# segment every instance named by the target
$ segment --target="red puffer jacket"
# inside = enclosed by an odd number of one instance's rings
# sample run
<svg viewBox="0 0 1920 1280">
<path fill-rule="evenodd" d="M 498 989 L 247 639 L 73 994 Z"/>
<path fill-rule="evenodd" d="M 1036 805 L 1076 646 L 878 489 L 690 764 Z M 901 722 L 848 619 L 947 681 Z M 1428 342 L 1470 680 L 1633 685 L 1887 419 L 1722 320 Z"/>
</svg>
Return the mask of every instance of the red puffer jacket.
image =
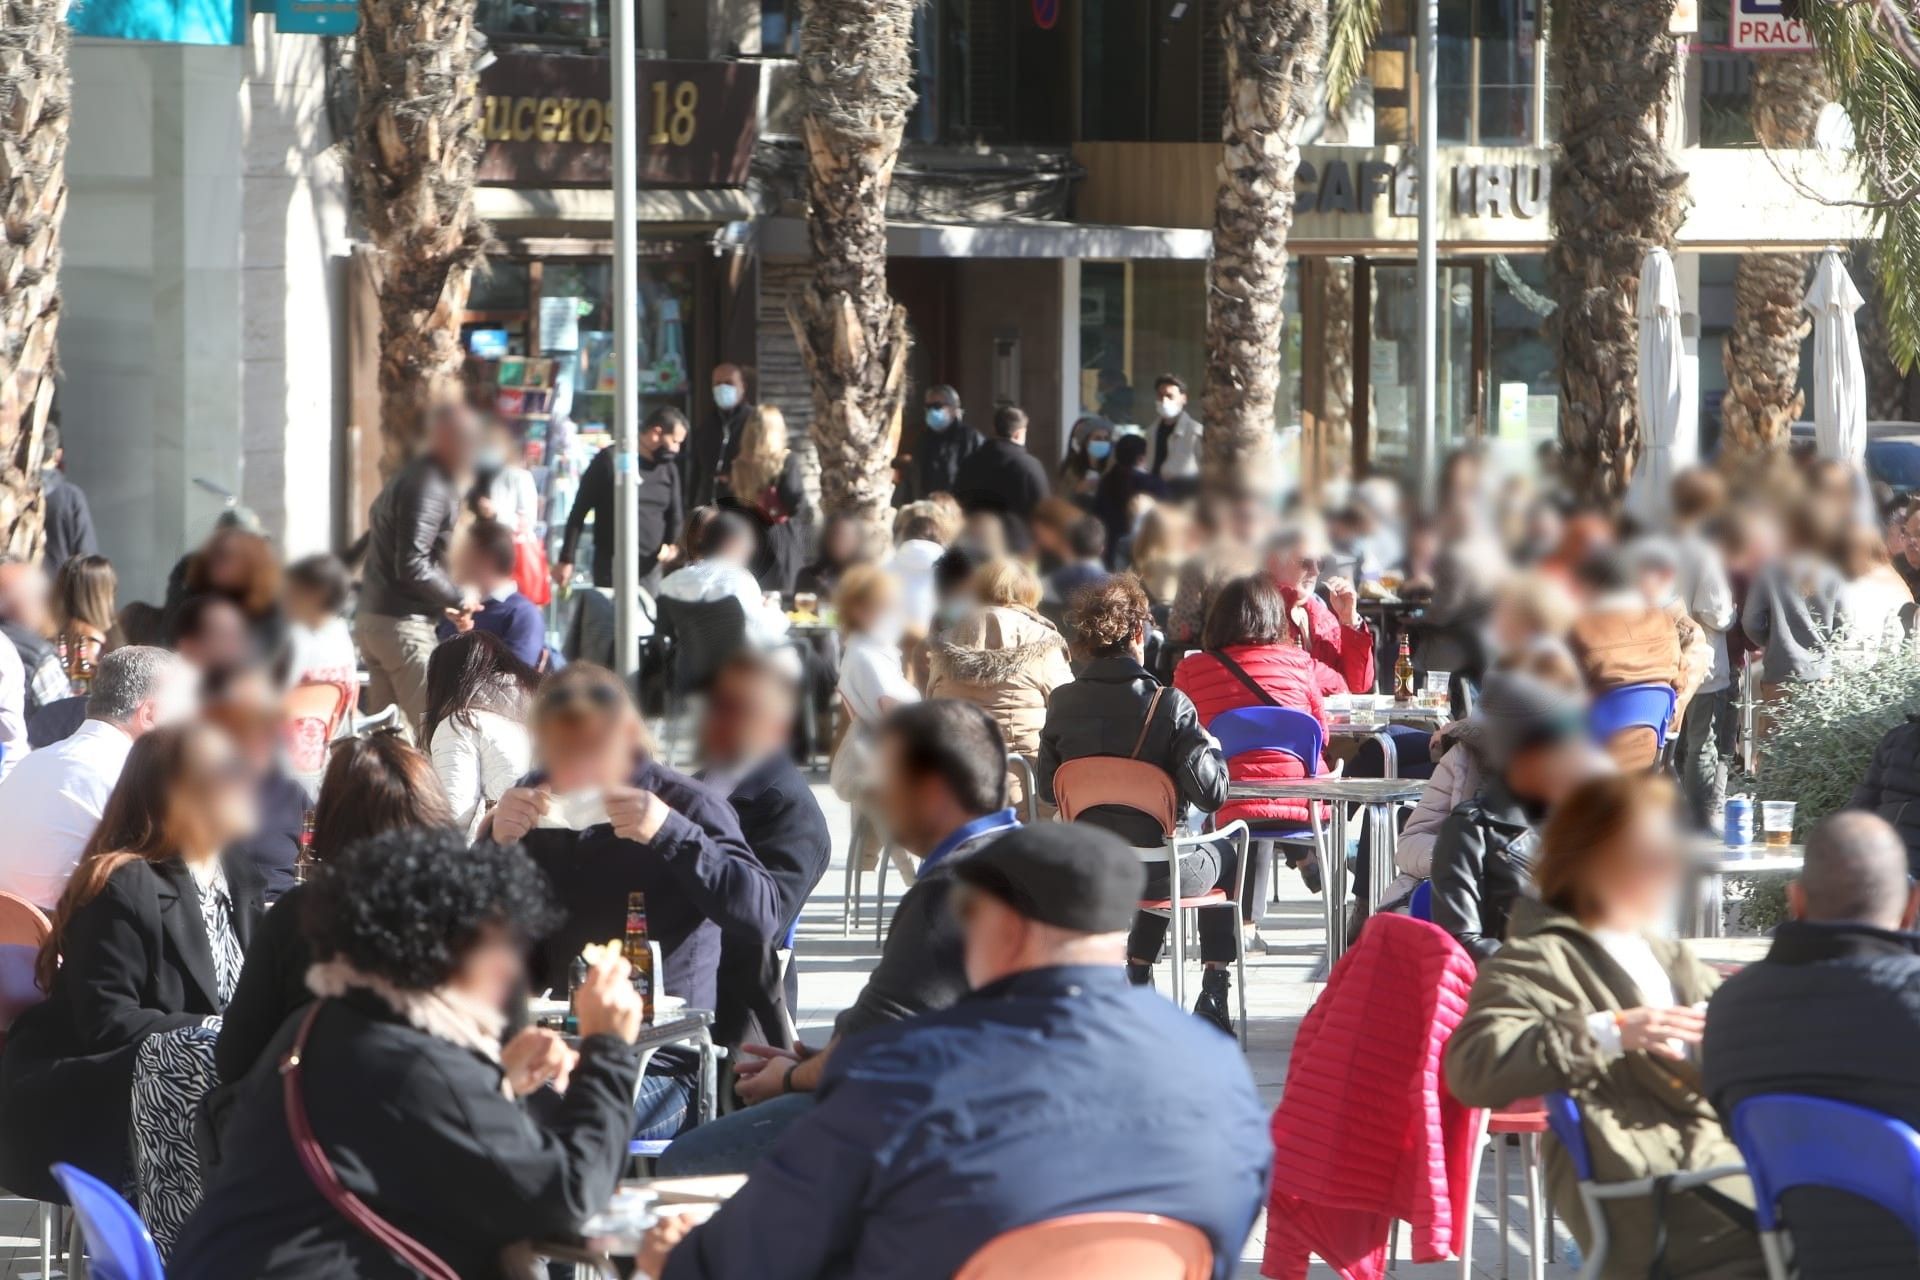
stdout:
<svg viewBox="0 0 1920 1280">
<path fill-rule="evenodd" d="M 1326 733 L 1325 695 L 1346 692 L 1338 674 L 1295 645 L 1233 645 L 1224 652 L 1279 705 L 1313 715 Z M 1207 726 L 1226 711 L 1267 705 L 1209 651 L 1189 655 L 1176 667 L 1173 684 L 1195 704 L 1201 723 Z M 1305 776 L 1300 762 L 1279 752 L 1249 752 L 1229 761 L 1229 776 L 1232 781 L 1274 782 L 1293 780 Z M 1307 801 L 1270 799 L 1227 803 L 1215 817 L 1221 825 L 1243 818 L 1251 823 L 1308 822 Z"/>
</svg>

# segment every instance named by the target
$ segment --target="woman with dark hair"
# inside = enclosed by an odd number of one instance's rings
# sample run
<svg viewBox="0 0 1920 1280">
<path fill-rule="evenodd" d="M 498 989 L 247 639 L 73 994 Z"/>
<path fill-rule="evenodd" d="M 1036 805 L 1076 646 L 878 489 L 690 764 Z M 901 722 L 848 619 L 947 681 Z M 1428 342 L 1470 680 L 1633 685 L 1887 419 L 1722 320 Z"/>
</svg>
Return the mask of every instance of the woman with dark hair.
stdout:
<svg viewBox="0 0 1920 1280">
<path fill-rule="evenodd" d="M 1347 691 L 1338 673 L 1303 649 L 1288 615 L 1283 594 L 1267 575 L 1255 574 L 1232 579 L 1221 590 L 1207 614 L 1201 637 L 1202 651 L 1188 656 L 1174 669 L 1173 686 L 1190 696 L 1204 725 L 1228 711 L 1258 707 L 1282 707 L 1303 712 L 1319 724 L 1323 743 L 1328 728 L 1324 698 Z M 1277 750 L 1244 753 L 1230 762 L 1231 777 L 1237 781 L 1275 782 L 1298 779 L 1320 771 L 1321 760 L 1305 761 Z M 1308 802 L 1295 800 L 1253 800 L 1227 804 L 1217 815 L 1221 824 L 1242 818 L 1252 824 L 1306 824 L 1310 819 Z M 1249 905 L 1265 902 L 1268 861 L 1263 858 L 1255 862 L 1255 885 L 1248 895 Z M 1290 866 L 1312 855 L 1288 848 Z"/>
<path fill-rule="evenodd" d="M 199 1180 L 191 1133 L 192 1112 L 211 1077 L 211 1045 L 262 911 L 260 880 L 247 859 L 223 857 L 222 851 L 252 831 L 257 816 L 253 778 L 223 734 L 203 724 L 151 730 L 136 741 L 95 833 L 66 887 L 39 957 L 37 979 L 49 996 L 14 1022 L 0 1064 L 0 1178 L 10 1189 L 42 1199 L 62 1199 L 47 1170 L 53 1161 L 71 1162 L 114 1186 L 137 1185 L 139 1206 L 159 1241 L 168 1239 L 190 1208 Z"/>
<path fill-rule="evenodd" d="M 300 917 L 309 944 L 322 961 L 311 974 L 318 1002 L 279 1029 L 262 1067 L 243 1086 L 229 1126 L 228 1150 L 175 1252 L 171 1271 L 184 1276 L 351 1280 L 431 1273 L 481 1278 L 516 1275 L 503 1256 L 518 1242 L 567 1238 L 610 1200 L 625 1160 L 642 1009 L 621 957 L 595 965 L 573 996 L 581 1040 L 577 1054 L 551 1032 L 530 1027 L 502 1046 L 507 1006 L 525 983 L 524 949 L 559 918 L 544 877 L 520 849 L 483 844 L 472 848 L 454 831 L 406 829 L 364 840 L 329 861 L 316 877 Z M 540 1119 L 516 1100 L 553 1081 L 564 1085 L 564 1096 Z M 398 1230 L 429 1257 L 399 1259 L 374 1232 Z M 320 1190 L 307 1160 L 322 1162 L 354 1204 Z"/>
<path fill-rule="evenodd" d="M 358 842 L 389 831 L 412 829 L 454 830 L 454 819 L 429 760 L 395 732 L 341 741 L 334 749 L 315 805 L 313 834 L 301 870 L 305 875 Z M 305 976 L 314 958 L 299 927 L 300 904 L 310 891 L 302 883 L 285 894 L 265 916 L 227 1010 L 214 1053 L 220 1082 L 224 1087 L 237 1083 L 252 1067 L 287 1016 L 311 1000 Z"/>
<path fill-rule="evenodd" d="M 1581 1105 L 1596 1181 L 1602 1183 L 1742 1164 L 1701 1084 L 1699 1061 L 1707 1001 L 1720 979 L 1685 946 L 1664 936 L 1686 876 L 1674 788 L 1662 777 L 1622 774 L 1588 782 L 1564 798 L 1545 825 L 1531 873 L 1536 892 L 1515 897 L 1504 946 L 1481 965 L 1464 1017 L 1447 1046 L 1445 1073 L 1450 1092 L 1467 1106 L 1496 1108 L 1552 1092 L 1571 1092 Z M 1742 1223 L 1738 1206 L 1752 1206 L 1752 1191 L 1742 1174 L 1699 1189 L 1608 1204 L 1609 1247 L 1604 1277 L 1764 1276 L 1750 1215 Z M 1550 1197 L 1583 1249 L 1591 1250 L 1594 1232 L 1577 1189 L 1578 1176 L 1563 1146 L 1548 1143 L 1547 1180 Z"/>
<path fill-rule="evenodd" d="M 1040 737 L 1037 779 L 1039 795 L 1049 804 L 1057 803 L 1053 777 L 1062 763 L 1086 757 L 1126 757 L 1155 765 L 1172 779 L 1180 801 L 1208 814 L 1219 810 L 1227 797 L 1228 771 L 1219 746 L 1206 732 L 1191 701 L 1179 690 L 1162 687 L 1142 665 L 1151 619 L 1149 602 L 1136 577 L 1122 573 L 1082 591 L 1069 622 L 1088 658 L 1073 682 L 1054 689 Z M 1238 952 L 1233 922 L 1224 911 L 1199 912 L 1202 959 L 1207 967 L 1195 1012 L 1232 1034 L 1228 1008 L 1229 972 Z M 1182 856 L 1179 868 L 1182 897 L 1197 897 L 1221 885 L 1237 883 L 1238 867 L 1231 846 L 1218 842 L 1194 848 Z M 1138 848 L 1162 847 L 1160 822 L 1139 810 L 1104 804 L 1082 812 L 1077 819 L 1112 831 Z M 1128 940 L 1128 976 L 1135 983 L 1147 986 L 1165 934 L 1166 919 L 1140 912 Z M 1170 891 L 1167 863 L 1149 863 L 1145 896 L 1165 899 Z"/>
<path fill-rule="evenodd" d="M 1054 494 L 1084 505 L 1090 504 L 1114 454 L 1113 426 L 1109 421 L 1095 414 L 1077 419 L 1071 430 L 1067 454 L 1056 471 Z"/>
<path fill-rule="evenodd" d="M 117 574 L 106 556 L 96 555 L 76 556 L 58 568 L 53 585 L 51 606 L 56 642 L 70 675 L 97 665 L 102 652 L 117 645 L 115 599 L 117 591 Z"/>
<path fill-rule="evenodd" d="M 1109 547 L 1117 546 L 1122 538 L 1131 533 L 1132 499 L 1142 492 L 1161 499 L 1167 492 L 1165 482 L 1150 469 L 1149 443 L 1143 435 L 1126 434 L 1115 441 L 1111 464 L 1102 477 L 1094 496 L 1093 511 L 1107 528 Z"/>
<path fill-rule="evenodd" d="M 801 570 L 796 581 L 796 591 L 816 594 L 823 603 L 831 599 L 844 572 L 864 558 L 864 525 L 858 518 L 842 513 L 827 517 L 822 526 L 817 554 L 813 561 Z"/>
<path fill-rule="evenodd" d="M 440 644 L 428 664 L 426 733 L 433 764 L 458 826 L 471 835 L 492 805 L 530 769 L 531 749 L 525 724 L 529 701 L 538 684 L 540 676 L 491 635 L 474 630 Z"/>
</svg>

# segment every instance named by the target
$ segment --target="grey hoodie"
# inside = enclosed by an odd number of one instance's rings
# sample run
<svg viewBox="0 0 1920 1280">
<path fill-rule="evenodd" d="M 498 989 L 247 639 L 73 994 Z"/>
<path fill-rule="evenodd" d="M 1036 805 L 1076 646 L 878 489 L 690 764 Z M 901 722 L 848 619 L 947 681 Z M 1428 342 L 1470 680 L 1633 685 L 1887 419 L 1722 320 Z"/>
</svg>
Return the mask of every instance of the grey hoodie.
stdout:
<svg viewBox="0 0 1920 1280">
<path fill-rule="evenodd" d="M 1841 577 L 1834 566 L 1811 555 L 1789 554 L 1767 566 L 1750 585 L 1741 616 L 1743 631 L 1762 651 L 1761 679 L 1767 684 L 1823 679 L 1829 672 L 1829 644 L 1844 618 L 1840 602 Z"/>
</svg>

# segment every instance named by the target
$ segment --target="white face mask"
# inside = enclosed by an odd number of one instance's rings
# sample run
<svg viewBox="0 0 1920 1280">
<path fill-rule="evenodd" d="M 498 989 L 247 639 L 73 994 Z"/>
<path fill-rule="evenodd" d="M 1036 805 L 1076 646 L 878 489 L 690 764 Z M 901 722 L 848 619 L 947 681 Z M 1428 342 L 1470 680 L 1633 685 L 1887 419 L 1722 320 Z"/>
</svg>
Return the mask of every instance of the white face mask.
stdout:
<svg viewBox="0 0 1920 1280">
<path fill-rule="evenodd" d="M 740 389 L 731 383 L 721 383 L 715 385 L 712 390 L 713 399 L 717 408 L 724 412 L 732 411 L 740 402 L 741 396 Z"/>
<path fill-rule="evenodd" d="M 1179 417 L 1183 411 L 1184 406 L 1179 400 L 1169 397 L 1159 399 L 1158 406 L 1162 420 L 1173 420 Z"/>
</svg>

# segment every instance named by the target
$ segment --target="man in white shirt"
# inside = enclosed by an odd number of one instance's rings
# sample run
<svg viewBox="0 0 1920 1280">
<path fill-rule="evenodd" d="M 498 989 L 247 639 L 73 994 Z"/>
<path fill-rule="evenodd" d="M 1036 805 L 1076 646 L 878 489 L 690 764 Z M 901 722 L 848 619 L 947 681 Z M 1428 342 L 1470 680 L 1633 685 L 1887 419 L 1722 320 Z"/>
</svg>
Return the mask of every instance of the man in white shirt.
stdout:
<svg viewBox="0 0 1920 1280">
<path fill-rule="evenodd" d="M 197 698 L 197 673 L 175 653 L 149 646 L 128 646 L 108 653 L 99 661 L 89 696 L 85 723 L 66 740 L 24 757 L 0 785 L 0 891 L 16 894 L 49 911 L 56 907 L 67 880 L 97 826 L 135 740 L 151 729 L 185 720 L 194 714 Z"/>
<path fill-rule="evenodd" d="M 757 580 L 747 568 L 756 545 L 753 527 L 743 516 L 724 510 L 705 527 L 695 548 L 696 561 L 669 575 L 661 584 L 660 593 L 664 598 L 685 602 L 708 603 L 732 597 L 739 601 L 745 614 L 745 643 L 756 649 L 771 651 L 788 646 L 789 620 L 781 607 L 768 604 Z"/>
</svg>

